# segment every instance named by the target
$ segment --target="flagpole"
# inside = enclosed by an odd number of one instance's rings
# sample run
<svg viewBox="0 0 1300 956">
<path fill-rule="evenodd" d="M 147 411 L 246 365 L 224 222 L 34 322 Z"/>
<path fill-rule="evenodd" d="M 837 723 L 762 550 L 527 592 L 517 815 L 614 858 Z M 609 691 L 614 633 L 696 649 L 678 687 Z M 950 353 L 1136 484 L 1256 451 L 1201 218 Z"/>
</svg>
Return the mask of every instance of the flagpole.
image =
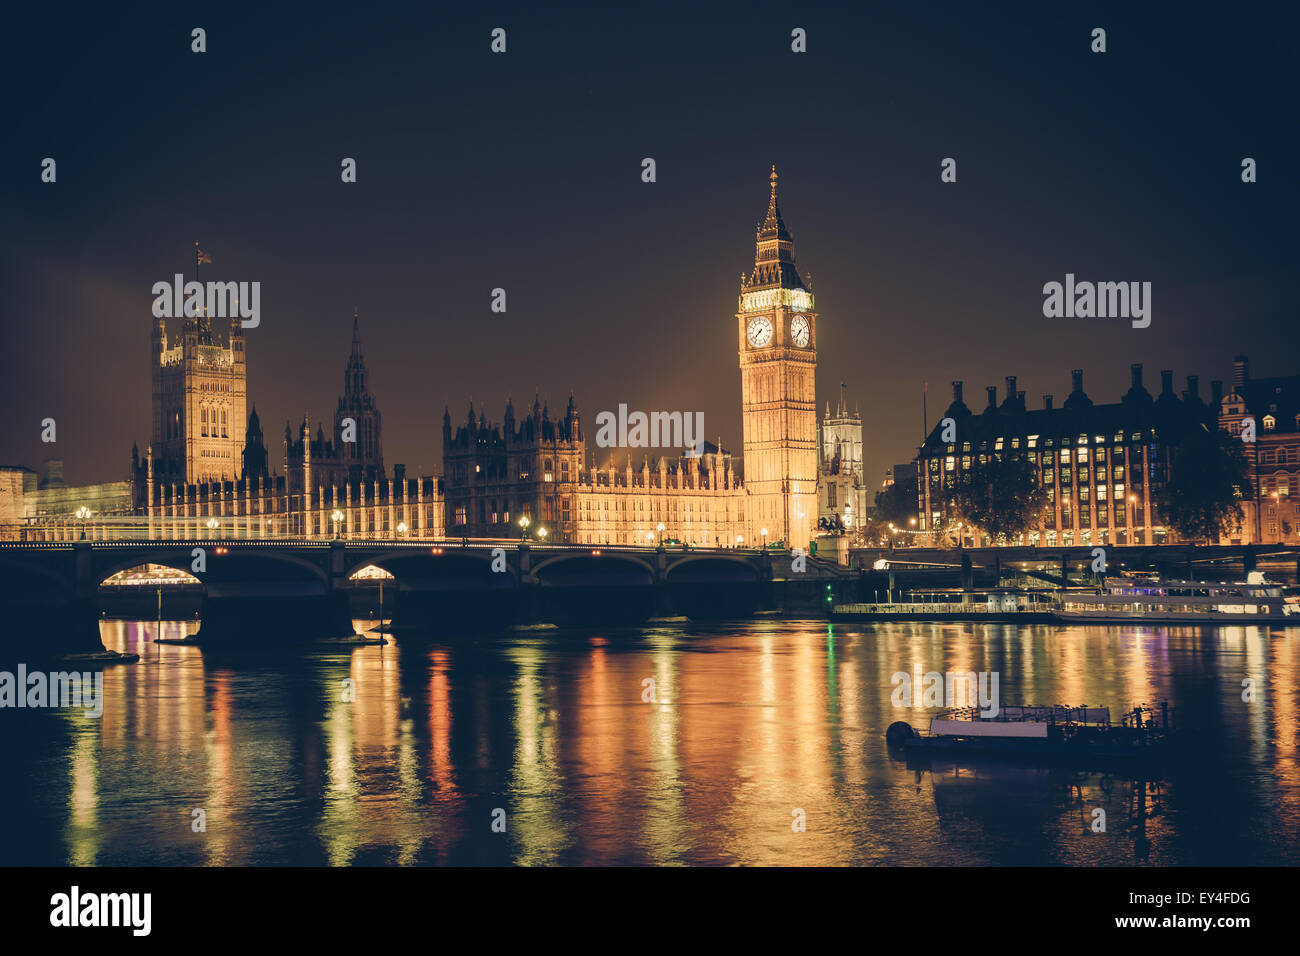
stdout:
<svg viewBox="0 0 1300 956">
<path fill-rule="evenodd" d="M 923 422 L 922 445 L 928 436 L 928 381 L 923 381 Z"/>
</svg>

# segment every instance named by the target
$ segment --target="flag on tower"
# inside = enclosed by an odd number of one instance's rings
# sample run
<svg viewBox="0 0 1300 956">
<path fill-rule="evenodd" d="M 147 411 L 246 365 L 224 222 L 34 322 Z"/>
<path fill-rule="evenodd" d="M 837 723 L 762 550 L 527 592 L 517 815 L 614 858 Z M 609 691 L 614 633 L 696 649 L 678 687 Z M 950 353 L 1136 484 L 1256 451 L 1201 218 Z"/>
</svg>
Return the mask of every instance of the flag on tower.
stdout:
<svg viewBox="0 0 1300 956">
<path fill-rule="evenodd" d="M 211 264 L 212 260 L 210 256 L 199 248 L 196 242 L 196 252 L 197 262 L 200 264 Z"/>
</svg>

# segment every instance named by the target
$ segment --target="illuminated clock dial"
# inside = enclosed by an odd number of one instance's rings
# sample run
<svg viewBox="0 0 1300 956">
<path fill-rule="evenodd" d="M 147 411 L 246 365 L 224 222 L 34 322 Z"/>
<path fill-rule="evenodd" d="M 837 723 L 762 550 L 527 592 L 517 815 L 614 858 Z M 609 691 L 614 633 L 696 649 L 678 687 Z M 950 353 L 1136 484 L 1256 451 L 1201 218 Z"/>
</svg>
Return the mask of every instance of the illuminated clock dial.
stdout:
<svg viewBox="0 0 1300 956">
<path fill-rule="evenodd" d="M 758 316 L 751 320 L 748 326 L 748 340 L 752 347 L 763 347 L 771 343 L 773 328 L 770 319 L 765 316 Z"/>
<path fill-rule="evenodd" d="M 807 347 L 810 337 L 810 326 L 808 318 L 802 315 L 795 315 L 791 321 L 790 330 L 791 339 L 797 347 Z"/>
</svg>

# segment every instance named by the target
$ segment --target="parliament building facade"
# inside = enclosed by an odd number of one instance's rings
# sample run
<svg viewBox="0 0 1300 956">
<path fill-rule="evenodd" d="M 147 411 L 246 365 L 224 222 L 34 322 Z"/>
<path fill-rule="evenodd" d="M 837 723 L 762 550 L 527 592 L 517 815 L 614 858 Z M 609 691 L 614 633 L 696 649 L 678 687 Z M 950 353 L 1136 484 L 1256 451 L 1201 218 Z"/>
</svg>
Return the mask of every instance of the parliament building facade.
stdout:
<svg viewBox="0 0 1300 956">
<path fill-rule="evenodd" d="M 205 316 L 186 319 L 174 340 L 163 318 L 153 330 L 153 416 L 151 440 L 143 456 L 133 450 L 130 476 L 118 492 L 113 513 L 76 520 L 70 508 L 26 522 L 35 537 L 113 536 L 129 523 L 150 536 L 175 539 L 222 535 L 243 537 L 456 538 L 517 538 L 523 535 L 556 543 L 730 547 L 777 544 L 806 549 L 829 514 L 853 520 L 866 508 L 861 493 L 861 420 L 842 408 L 819 424 L 816 412 L 817 313 L 810 284 L 795 268 L 792 237 L 781 216 L 773 167 L 766 213 L 756 229 L 754 268 L 742 280 L 734 319 L 741 386 L 743 465 L 719 444 L 704 442 L 699 453 L 646 455 L 615 447 L 604 462 L 593 461 L 574 399 L 556 419 L 538 398 L 520 417 L 508 400 L 499 425 L 473 410 L 454 430 L 449 411 L 442 424 L 443 475 L 408 479 L 401 464 L 385 469 L 380 412 L 371 391 L 355 312 L 344 386 L 329 433 L 303 416 L 296 426 L 286 424 L 280 455 L 271 454 L 257 409 L 248 407 L 244 334 L 238 319 L 220 336 Z M 31 476 L 17 476 L 11 483 L 16 503 Z"/>
<path fill-rule="evenodd" d="M 471 410 L 465 422 L 453 431 L 449 411 L 443 422 L 444 479 L 449 537 L 518 537 L 523 517 L 531 535 L 562 543 L 644 545 L 667 541 L 703 547 L 751 547 L 780 542 L 792 548 L 808 548 L 818 521 L 819 436 L 815 389 L 817 318 L 813 294 L 795 268 L 792 237 L 783 220 L 777 198 L 777 173 L 772 169 L 767 213 L 757 229 L 754 268 L 742 281 L 735 318 L 741 382 L 743 472 L 723 448 L 706 442 L 700 455 L 635 457 L 632 449 L 616 449 L 602 466 L 589 459 L 585 434 L 572 397 L 562 418 L 554 419 L 536 398 L 530 412 L 519 421 L 509 400 L 500 426 Z"/>
</svg>

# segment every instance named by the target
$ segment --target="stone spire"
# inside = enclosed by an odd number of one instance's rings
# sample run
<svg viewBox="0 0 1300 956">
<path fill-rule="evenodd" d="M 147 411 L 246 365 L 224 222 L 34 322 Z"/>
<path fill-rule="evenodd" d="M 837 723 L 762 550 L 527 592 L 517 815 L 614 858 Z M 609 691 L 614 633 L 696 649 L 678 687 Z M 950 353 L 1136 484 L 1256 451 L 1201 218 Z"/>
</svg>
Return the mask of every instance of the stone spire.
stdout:
<svg viewBox="0 0 1300 956">
<path fill-rule="evenodd" d="M 743 289 L 748 290 L 773 288 L 794 289 L 806 289 L 794 265 L 793 238 L 782 219 L 777 196 L 778 175 L 773 164 L 769 178 L 770 186 L 769 204 L 764 220 L 758 227 L 756 237 L 756 257 L 754 270 L 749 279 L 743 283 Z"/>
</svg>

